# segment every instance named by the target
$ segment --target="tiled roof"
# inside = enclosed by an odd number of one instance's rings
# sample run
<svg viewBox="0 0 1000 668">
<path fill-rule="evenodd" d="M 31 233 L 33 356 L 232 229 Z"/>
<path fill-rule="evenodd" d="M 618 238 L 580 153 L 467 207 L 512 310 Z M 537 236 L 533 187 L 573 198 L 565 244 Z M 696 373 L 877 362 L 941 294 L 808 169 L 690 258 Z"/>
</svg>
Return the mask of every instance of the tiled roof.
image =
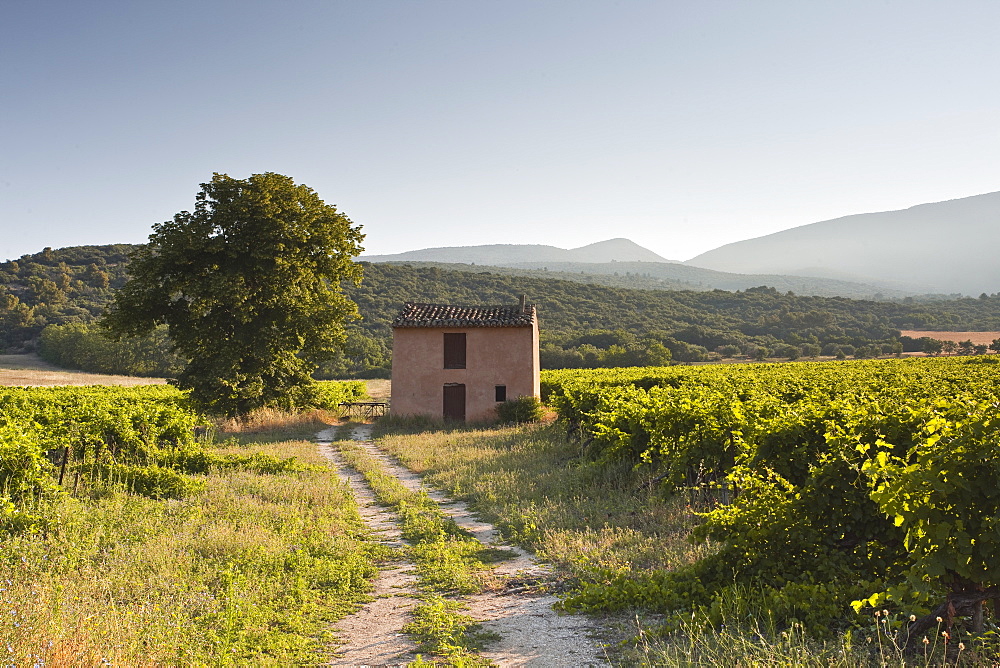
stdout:
<svg viewBox="0 0 1000 668">
<path fill-rule="evenodd" d="M 535 304 L 526 304 L 523 308 L 519 305 L 511 305 L 476 307 L 468 307 L 448 305 L 413 303 L 407 302 L 392 323 L 393 327 L 530 327 L 535 321 Z"/>
</svg>

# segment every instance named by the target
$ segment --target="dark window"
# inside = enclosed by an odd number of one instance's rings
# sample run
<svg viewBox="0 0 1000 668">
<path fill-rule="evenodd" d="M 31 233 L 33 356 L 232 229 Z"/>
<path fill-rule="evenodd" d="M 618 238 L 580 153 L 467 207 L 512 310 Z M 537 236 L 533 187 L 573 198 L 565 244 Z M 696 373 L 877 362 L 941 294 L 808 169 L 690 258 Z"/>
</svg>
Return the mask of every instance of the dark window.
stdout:
<svg viewBox="0 0 1000 668">
<path fill-rule="evenodd" d="M 444 368 L 449 369 L 466 369 L 466 333 L 444 333 Z"/>
<path fill-rule="evenodd" d="M 496 385 L 495 388 L 495 400 L 498 402 L 502 402 L 506 401 L 507 397 L 506 386 L 504 385 Z"/>
</svg>

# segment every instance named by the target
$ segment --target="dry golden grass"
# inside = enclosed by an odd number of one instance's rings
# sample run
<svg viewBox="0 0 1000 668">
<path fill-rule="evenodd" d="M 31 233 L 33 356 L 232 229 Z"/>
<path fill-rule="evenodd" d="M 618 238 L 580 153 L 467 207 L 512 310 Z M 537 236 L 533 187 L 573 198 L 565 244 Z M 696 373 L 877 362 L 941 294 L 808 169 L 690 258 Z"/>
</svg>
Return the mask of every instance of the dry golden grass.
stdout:
<svg viewBox="0 0 1000 668">
<path fill-rule="evenodd" d="M 367 388 L 367 392 L 373 401 L 377 401 L 384 402 L 389 400 L 391 395 L 391 381 L 387 379 L 371 379 L 365 381 Z"/>
<path fill-rule="evenodd" d="M 293 412 L 270 408 L 262 408 L 240 418 L 217 418 L 213 424 L 221 435 L 245 435 L 279 431 L 282 437 L 293 437 L 297 436 L 310 437 L 318 430 L 339 421 L 339 416 L 329 411 L 320 409 L 298 412 Z"/>
<path fill-rule="evenodd" d="M 902 330 L 900 336 L 908 336 L 916 339 L 924 337 L 929 337 L 933 339 L 944 341 L 953 341 L 957 343 L 969 340 L 975 345 L 983 344 L 988 345 L 995 339 L 1000 338 L 1000 331 L 968 332 L 937 331 L 923 330 Z"/>
<path fill-rule="evenodd" d="M 99 385 L 130 386 L 166 383 L 165 379 L 99 374 L 65 370 L 48 363 L 34 354 L 20 354 L 16 355 L 0 355 L 0 386 L 64 386 Z"/>
</svg>

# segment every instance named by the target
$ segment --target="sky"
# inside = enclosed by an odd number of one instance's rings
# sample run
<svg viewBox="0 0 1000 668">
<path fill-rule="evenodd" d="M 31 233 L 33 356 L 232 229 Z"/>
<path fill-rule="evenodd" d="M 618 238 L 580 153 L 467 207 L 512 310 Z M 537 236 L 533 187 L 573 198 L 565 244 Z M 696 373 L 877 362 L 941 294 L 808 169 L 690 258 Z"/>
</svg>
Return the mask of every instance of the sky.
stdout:
<svg viewBox="0 0 1000 668">
<path fill-rule="evenodd" d="M 71 245 L 145 242 L 154 225 L 194 206 L 194 196 L 215 171 L 238 178 L 275 171 L 309 186 L 363 228 L 367 254 L 386 254 L 427 247 L 532 242 L 569 248 L 623 236 L 669 259 L 685 260 L 726 243 L 849 214 L 891 210 L 1000 190 L 1000 2 L 839 0 L 546 1 L 493 0 L 217 1 L 0 0 L 0 259 Z"/>
</svg>

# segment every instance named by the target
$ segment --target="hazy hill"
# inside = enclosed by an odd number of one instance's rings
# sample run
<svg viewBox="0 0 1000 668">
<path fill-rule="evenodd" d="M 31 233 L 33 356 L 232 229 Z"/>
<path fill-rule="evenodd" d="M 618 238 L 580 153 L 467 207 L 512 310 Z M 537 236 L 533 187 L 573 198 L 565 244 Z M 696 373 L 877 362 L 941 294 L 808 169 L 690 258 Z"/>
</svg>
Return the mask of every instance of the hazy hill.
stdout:
<svg viewBox="0 0 1000 668">
<path fill-rule="evenodd" d="M 420 249 L 397 254 L 361 256 L 360 260 L 372 262 L 402 261 L 459 263 L 464 264 L 484 264 L 496 266 L 511 266 L 519 263 L 580 262 L 588 263 L 627 262 L 645 262 L 666 263 L 670 261 L 627 239 L 617 238 L 572 249 L 564 249 L 552 246 L 531 244 L 501 244 Z"/>
<path fill-rule="evenodd" d="M 406 265 L 414 267 L 436 267 L 448 270 L 480 273 L 489 272 L 503 275 L 545 278 L 631 289 L 652 290 L 735 291 L 764 286 L 772 287 L 783 293 L 791 291 L 797 295 L 829 297 L 844 297 L 852 299 L 895 299 L 916 295 L 909 291 L 893 289 L 884 285 L 866 284 L 828 278 L 784 275 L 738 274 L 722 272 L 674 263 L 627 262 L 591 263 L 574 262 L 518 263 L 503 267 L 495 265 L 408 261 L 384 263 Z"/>
<path fill-rule="evenodd" d="M 861 281 L 854 277 L 815 276 L 807 273 L 793 276 L 774 274 L 740 273 L 717 271 L 667 260 L 627 239 L 618 238 L 570 250 L 544 245 L 526 245 L 510 244 L 431 248 L 390 255 L 361 256 L 360 260 L 376 263 L 392 262 L 419 265 L 433 264 L 464 271 L 494 268 L 501 273 L 513 275 L 525 272 L 543 271 L 553 278 L 639 289 L 740 290 L 765 285 L 783 292 L 790 291 L 803 295 L 836 296 L 860 299 L 903 297 L 932 292 L 928 286 L 909 287 L 903 284 L 877 280 Z"/>
<path fill-rule="evenodd" d="M 919 205 L 904 210 L 853 215 L 802 226 L 761 237 L 728 244 L 687 261 L 686 265 L 728 272 L 758 274 L 762 273 L 825 277 L 886 285 L 918 292 L 975 294 L 1000 292 L 1000 264 L 996 261 L 1000 246 L 1000 191 L 961 199 Z"/>
</svg>

